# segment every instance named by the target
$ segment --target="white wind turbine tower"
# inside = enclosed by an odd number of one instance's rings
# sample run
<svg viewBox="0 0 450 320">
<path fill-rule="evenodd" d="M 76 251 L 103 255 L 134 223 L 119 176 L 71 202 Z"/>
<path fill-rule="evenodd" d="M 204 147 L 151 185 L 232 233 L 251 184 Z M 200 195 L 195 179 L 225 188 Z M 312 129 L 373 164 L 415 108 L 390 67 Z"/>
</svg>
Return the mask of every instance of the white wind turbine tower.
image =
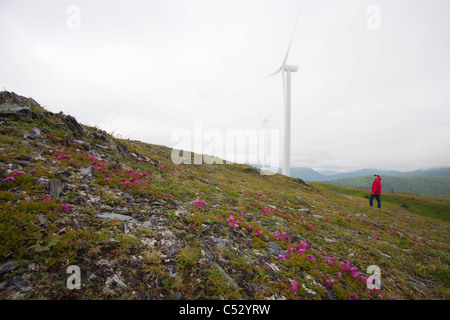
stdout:
<svg viewBox="0 0 450 320">
<path fill-rule="evenodd" d="M 284 122 L 284 142 L 283 155 L 282 174 L 290 177 L 290 149 L 291 127 L 291 72 L 298 72 L 299 66 L 286 64 L 297 24 L 299 17 L 300 13 L 301 5 L 300 6 L 294 28 L 288 48 L 283 61 L 280 67 L 274 72 L 265 78 L 267 78 L 276 75 L 281 72 L 283 87 L 283 93 L 285 105 Z"/>
<path fill-rule="evenodd" d="M 262 121 L 262 128 L 264 136 L 263 157 L 262 172 L 263 172 L 268 169 L 267 168 L 266 166 L 267 162 L 268 144 L 269 146 L 268 141 L 269 137 L 268 136 L 268 129 L 269 117 L 270 117 L 272 113 L 266 116 L 268 117 L 263 118 L 260 113 L 256 110 L 258 114 Z"/>
</svg>

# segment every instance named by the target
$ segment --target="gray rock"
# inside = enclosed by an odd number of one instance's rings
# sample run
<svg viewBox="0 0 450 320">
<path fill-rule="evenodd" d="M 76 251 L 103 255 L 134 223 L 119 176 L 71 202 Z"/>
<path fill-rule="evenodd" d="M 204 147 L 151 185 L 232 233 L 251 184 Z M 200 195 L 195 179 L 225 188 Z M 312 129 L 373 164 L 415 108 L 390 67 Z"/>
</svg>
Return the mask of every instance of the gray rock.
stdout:
<svg viewBox="0 0 450 320">
<path fill-rule="evenodd" d="M 228 245 L 228 240 L 219 237 L 215 237 L 211 236 L 210 238 L 214 241 L 215 244 L 217 249 L 221 249 Z"/>
<path fill-rule="evenodd" d="M 26 292 L 31 290 L 32 288 L 30 286 L 26 286 L 23 282 L 22 278 L 19 276 L 14 276 L 12 279 L 14 285 L 21 291 Z"/>
<path fill-rule="evenodd" d="M 2 91 L 0 94 L 0 117 L 12 117 L 17 120 L 21 120 L 27 122 L 31 122 L 33 118 L 37 118 L 37 115 L 32 111 L 30 103 L 32 100 L 18 95 L 13 92 Z"/>
<path fill-rule="evenodd" d="M 278 243 L 271 241 L 269 242 L 268 243 L 268 252 L 273 255 L 277 256 L 283 253 L 283 251 L 281 247 Z"/>
<path fill-rule="evenodd" d="M 31 132 L 27 131 L 25 131 L 24 135 L 24 139 L 28 139 L 37 140 L 43 139 L 40 129 L 35 127 L 35 128 L 32 129 Z"/>
<path fill-rule="evenodd" d="M 276 209 L 276 207 L 272 205 L 268 205 L 266 206 L 272 209 Z"/>
<path fill-rule="evenodd" d="M 127 147 L 124 145 L 118 142 L 116 142 L 116 148 L 120 155 L 125 158 L 130 157 L 130 153 L 128 151 Z"/>
<path fill-rule="evenodd" d="M 115 219 L 123 221 L 127 221 L 135 224 L 139 224 L 139 222 L 135 219 L 129 216 L 119 214 L 115 213 L 106 212 L 104 213 L 98 214 L 97 217 L 104 219 Z"/>
<path fill-rule="evenodd" d="M 402 233 L 398 231 L 395 233 L 401 238 L 405 237 L 404 236 L 403 233 Z"/>
<path fill-rule="evenodd" d="M 52 197 L 59 198 L 60 194 L 62 190 L 63 185 L 62 181 L 58 180 L 53 180 L 50 182 L 49 189 L 49 195 Z"/>
<path fill-rule="evenodd" d="M 298 211 L 303 213 L 310 214 L 310 210 L 306 208 L 301 208 L 303 209 L 297 209 Z"/>
<path fill-rule="evenodd" d="M 40 214 L 39 213 L 38 218 L 41 224 L 45 224 L 48 220 L 43 217 L 44 216 Z"/>
<path fill-rule="evenodd" d="M 249 288 L 253 290 L 254 291 L 258 290 L 259 289 L 258 285 L 254 284 L 256 283 L 251 283 L 249 286 Z"/>
<path fill-rule="evenodd" d="M 64 117 L 64 121 L 67 128 L 73 132 L 74 136 L 78 138 L 83 136 L 84 134 L 84 130 L 74 117 L 69 115 L 67 115 Z"/>
<path fill-rule="evenodd" d="M 84 181 L 89 181 L 93 179 L 94 179 L 95 175 L 93 168 L 93 166 L 90 166 L 85 168 L 81 168 L 80 167 L 79 172 L 84 175 L 82 179 Z"/>
<path fill-rule="evenodd" d="M 321 219 L 325 219 L 320 215 L 313 215 L 314 218 Z"/>
<path fill-rule="evenodd" d="M 104 150 L 109 150 L 110 148 L 110 147 L 102 145 L 96 144 L 96 148 L 97 147 Z"/>
<path fill-rule="evenodd" d="M 392 257 L 388 255 L 383 253 L 380 251 L 378 251 L 380 255 L 384 256 L 385 257 L 391 259 Z"/>
<path fill-rule="evenodd" d="M 0 264 L 0 274 L 2 274 L 10 271 L 16 268 L 16 262 L 12 260 L 11 260 Z"/>
<path fill-rule="evenodd" d="M 324 241 L 328 243 L 332 243 L 331 244 L 335 243 L 335 241 L 331 239 L 325 238 Z"/>
</svg>

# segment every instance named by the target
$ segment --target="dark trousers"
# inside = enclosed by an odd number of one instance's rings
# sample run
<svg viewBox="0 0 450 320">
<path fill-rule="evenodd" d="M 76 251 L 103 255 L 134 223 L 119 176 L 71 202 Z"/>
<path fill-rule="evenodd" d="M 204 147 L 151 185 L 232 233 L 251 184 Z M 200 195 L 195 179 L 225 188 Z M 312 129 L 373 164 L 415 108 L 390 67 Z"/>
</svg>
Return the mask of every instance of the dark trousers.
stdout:
<svg viewBox="0 0 450 320">
<path fill-rule="evenodd" d="M 376 198 L 378 204 L 378 208 L 381 208 L 381 199 L 380 195 L 371 194 L 369 201 L 371 208 L 373 205 L 373 199 Z"/>
</svg>

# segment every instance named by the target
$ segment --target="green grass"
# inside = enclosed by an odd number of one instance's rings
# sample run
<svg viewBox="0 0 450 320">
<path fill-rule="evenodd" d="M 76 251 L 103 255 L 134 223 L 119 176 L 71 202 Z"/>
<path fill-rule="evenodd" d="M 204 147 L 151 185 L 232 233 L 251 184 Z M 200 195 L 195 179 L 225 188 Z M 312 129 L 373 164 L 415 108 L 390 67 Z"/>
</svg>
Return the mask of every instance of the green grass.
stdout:
<svg viewBox="0 0 450 320">
<path fill-rule="evenodd" d="M 385 193 L 412 193 L 435 197 L 450 198 L 450 176 L 425 176 L 401 177 L 383 176 L 382 181 L 383 189 Z M 355 177 L 340 179 L 329 182 L 331 184 L 361 189 L 368 189 L 372 184 L 373 180 L 373 176 L 363 176 L 359 177 Z"/>
<path fill-rule="evenodd" d="M 382 205 L 394 206 L 403 208 L 412 213 L 426 217 L 443 221 L 450 222 L 450 199 L 432 197 L 415 194 L 385 193 L 383 193 L 381 197 L 382 201 Z M 368 199 L 370 192 L 369 190 L 364 190 L 347 187 L 333 185 L 322 183 L 312 183 L 315 185 L 320 186 L 328 190 L 347 195 Z M 375 206 L 376 204 L 376 200 L 374 200 Z"/>
</svg>

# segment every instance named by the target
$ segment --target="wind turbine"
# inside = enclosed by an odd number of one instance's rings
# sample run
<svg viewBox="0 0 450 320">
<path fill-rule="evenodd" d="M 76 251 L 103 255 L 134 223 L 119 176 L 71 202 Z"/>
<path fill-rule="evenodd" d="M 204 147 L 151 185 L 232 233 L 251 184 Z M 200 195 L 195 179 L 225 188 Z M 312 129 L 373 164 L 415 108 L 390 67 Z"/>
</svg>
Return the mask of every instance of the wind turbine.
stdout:
<svg viewBox="0 0 450 320">
<path fill-rule="evenodd" d="M 273 73 L 266 77 L 266 79 L 272 76 L 276 75 L 281 72 L 283 87 L 283 93 L 285 106 L 284 115 L 284 142 L 283 155 L 282 174 L 290 177 L 290 153 L 291 123 L 291 72 L 298 72 L 299 66 L 286 64 L 297 24 L 300 14 L 301 5 L 300 5 L 290 42 L 286 53 L 283 61 L 280 67 Z"/>
<path fill-rule="evenodd" d="M 272 111 L 267 117 L 263 118 L 260 113 L 256 110 L 258 114 L 262 121 L 262 128 L 264 135 L 264 148 L 263 146 L 264 151 L 263 158 L 262 171 L 263 173 L 266 169 L 266 165 L 268 149 L 268 138 L 269 140 L 268 133 L 268 123 L 270 122 L 269 118 L 272 114 L 273 113 Z"/>
</svg>

